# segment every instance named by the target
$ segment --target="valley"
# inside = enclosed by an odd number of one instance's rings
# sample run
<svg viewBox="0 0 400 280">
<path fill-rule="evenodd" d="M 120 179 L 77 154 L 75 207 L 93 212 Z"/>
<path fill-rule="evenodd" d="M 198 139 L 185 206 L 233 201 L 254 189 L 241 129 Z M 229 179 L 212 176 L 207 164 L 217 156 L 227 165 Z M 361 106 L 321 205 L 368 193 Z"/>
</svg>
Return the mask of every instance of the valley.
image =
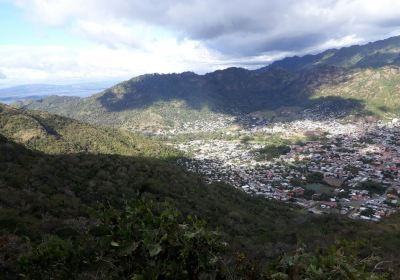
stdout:
<svg viewBox="0 0 400 280">
<path fill-rule="evenodd" d="M 154 139 L 180 151 L 185 156 L 177 161 L 178 165 L 204 176 L 208 182 L 222 182 L 230 184 L 247 193 L 300 206 L 315 214 L 341 214 L 354 219 L 378 221 L 398 210 L 400 189 L 399 176 L 399 165 L 400 69 L 397 50 L 400 43 L 400 36 L 359 46 L 330 50 L 320 54 L 301 57 L 290 57 L 256 70 L 230 68 L 201 75 L 191 72 L 142 75 L 116 85 L 97 94 L 86 98 L 52 96 L 36 101 L 21 101 L 13 104 L 20 108 L 44 110 L 96 125 L 103 125 L 138 133 Z"/>
<path fill-rule="evenodd" d="M 141 75 L 86 97 L 70 96 L 48 96 L 34 100 L 18 100 L 10 105 L 0 105 L 0 278 L 13 279 L 263 279 L 283 280 L 316 279 L 399 279 L 400 210 L 400 36 L 364 45 L 328 50 L 319 54 L 286 58 L 256 70 L 233 67 L 204 74 L 190 72 Z"/>
</svg>

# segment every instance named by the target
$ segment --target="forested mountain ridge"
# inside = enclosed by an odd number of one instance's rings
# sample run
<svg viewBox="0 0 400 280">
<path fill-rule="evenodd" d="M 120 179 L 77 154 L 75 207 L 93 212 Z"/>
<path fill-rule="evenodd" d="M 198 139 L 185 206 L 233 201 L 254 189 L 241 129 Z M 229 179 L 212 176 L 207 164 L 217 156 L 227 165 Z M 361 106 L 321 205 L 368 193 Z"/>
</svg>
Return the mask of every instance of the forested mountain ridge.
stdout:
<svg viewBox="0 0 400 280">
<path fill-rule="evenodd" d="M 364 45 L 355 45 L 338 49 L 330 49 L 315 55 L 308 55 L 301 57 L 289 57 L 273 63 L 265 68 L 263 69 L 265 70 L 269 68 L 280 67 L 290 71 L 298 71 L 322 65 L 327 65 L 345 68 L 376 68 L 388 65 L 400 65 L 400 36 L 396 36 L 387 39 L 369 43 Z"/>
<path fill-rule="evenodd" d="M 399 85 L 400 37 L 393 38 L 365 45 L 327 51 L 318 55 L 301 57 L 289 58 L 274 63 L 270 66 L 254 71 L 238 68 L 228 68 L 203 75 L 187 72 L 176 74 L 151 74 L 140 76 L 114 86 L 96 95 L 82 99 L 66 97 L 49 97 L 39 101 L 18 102 L 17 106 L 32 109 L 44 110 L 95 124 L 100 124 L 137 131 L 150 131 L 165 130 L 184 127 L 188 123 L 216 122 L 221 119 L 238 117 L 259 112 L 279 112 L 293 109 L 293 119 L 300 116 L 296 113 L 308 108 L 318 107 L 322 104 L 330 111 L 344 115 L 355 113 L 366 115 L 375 115 L 379 117 L 388 117 L 399 114 L 400 108 L 397 101 L 400 97 Z"/>
</svg>

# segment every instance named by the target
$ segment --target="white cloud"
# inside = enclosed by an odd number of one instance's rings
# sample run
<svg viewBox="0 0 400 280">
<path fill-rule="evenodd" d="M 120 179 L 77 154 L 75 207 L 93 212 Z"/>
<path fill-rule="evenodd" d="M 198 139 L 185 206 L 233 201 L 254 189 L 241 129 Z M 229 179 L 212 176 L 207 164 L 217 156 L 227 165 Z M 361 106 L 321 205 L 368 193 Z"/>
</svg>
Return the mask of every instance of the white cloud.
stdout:
<svg viewBox="0 0 400 280">
<path fill-rule="evenodd" d="M 240 0 L 171 0 L 166 1 L 150 0 L 112 0 L 15 0 L 16 4 L 26 11 L 27 16 L 36 21 L 50 25 L 66 27 L 76 36 L 80 36 L 92 42 L 89 46 L 82 48 L 55 46 L 36 47 L 26 46 L 0 46 L 0 65 L 8 75 L 6 81 L 49 81 L 123 77 L 127 78 L 140 74 L 151 72 L 176 72 L 192 70 L 200 73 L 231 66 L 240 66 L 256 68 L 287 55 L 314 53 L 329 48 L 346 46 L 356 43 L 362 43 L 400 34 L 400 0 L 302 0 L 282 0 L 278 1 L 250 0 L 244 2 Z"/>
<path fill-rule="evenodd" d="M 339 48 L 352 45 L 363 43 L 363 39 L 354 34 L 340 38 L 336 38 L 327 40 L 327 41 L 322 44 L 317 46 L 316 48 L 311 48 L 305 51 L 306 52 L 316 53 L 327 49 L 335 48 Z"/>
<path fill-rule="evenodd" d="M 10 84 L 52 82 L 53 83 L 107 79 L 126 79 L 140 74 L 156 72 L 163 73 L 180 72 L 192 70 L 201 73 L 232 66 L 241 61 L 231 61 L 216 52 L 212 52 L 192 41 L 177 41 L 173 39 L 156 42 L 145 49 L 136 50 L 128 47 L 112 49 L 101 45 L 95 45 L 83 48 L 79 48 L 52 46 L 0 46 L 0 64 L 7 75 L 6 82 Z"/>
<path fill-rule="evenodd" d="M 0 79 L 6 79 L 7 77 L 0 68 Z"/>
<path fill-rule="evenodd" d="M 282 0 L 278 1 L 250 0 L 244 2 L 240 0 L 180 0 L 158 1 L 129 0 L 17 0 L 20 6 L 25 8 L 45 22 L 51 24 L 60 24 L 71 20 L 91 22 L 81 27 L 89 37 L 91 33 L 94 39 L 110 45 L 110 38 L 115 44 L 137 43 L 139 38 L 131 36 L 129 25 L 134 26 L 163 29 L 182 38 L 200 41 L 209 47 L 238 56 L 244 55 L 255 55 L 275 51 L 303 51 L 308 48 L 315 48 L 355 35 L 365 41 L 384 37 L 392 31 L 400 32 L 400 0 L 317 0 Z"/>
<path fill-rule="evenodd" d="M 73 28 L 73 32 L 92 41 L 104 44 L 112 48 L 116 48 L 120 46 L 127 46 L 135 48 L 139 48 L 144 47 L 144 43 L 150 39 L 148 37 L 151 32 L 145 32 L 147 26 L 134 26 L 130 25 L 120 22 L 114 20 L 105 22 L 99 22 L 84 20 L 79 20 Z"/>
</svg>

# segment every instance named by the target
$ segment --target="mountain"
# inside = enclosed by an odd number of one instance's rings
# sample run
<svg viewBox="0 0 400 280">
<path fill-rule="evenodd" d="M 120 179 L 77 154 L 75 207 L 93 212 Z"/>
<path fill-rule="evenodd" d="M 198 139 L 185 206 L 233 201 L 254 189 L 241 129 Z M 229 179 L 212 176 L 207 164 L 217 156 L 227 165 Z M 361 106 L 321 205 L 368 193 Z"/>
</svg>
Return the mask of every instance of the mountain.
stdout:
<svg viewBox="0 0 400 280">
<path fill-rule="evenodd" d="M 103 90 L 113 85 L 115 82 L 106 81 L 106 82 L 78 83 L 79 84 L 61 85 L 39 84 L 31 84 L 21 85 L 10 87 L 4 88 L 0 88 L 0 102 L 9 103 L 14 102 L 18 100 L 36 100 L 41 99 L 47 96 L 53 95 L 64 96 L 75 96 L 86 97 L 93 94 Z"/>
<path fill-rule="evenodd" d="M 298 207 L 250 196 L 225 184 L 205 184 L 201 177 L 184 171 L 153 153 L 137 148 L 137 136 L 106 128 L 99 128 L 69 119 L 49 114 L 1 106 L 0 145 L 0 278 L 5 279 L 157 279 L 227 279 L 232 276 L 245 279 L 342 279 L 344 274 L 349 279 L 396 279 L 398 269 L 399 215 L 394 215 L 380 224 L 362 223 L 335 216 L 308 216 Z M 35 137 L 20 137 L 23 133 L 31 129 L 35 130 Z M 168 149 L 158 143 L 158 151 Z M 77 133 L 68 133 L 72 126 Z M 148 147 L 154 147 L 154 142 L 150 141 Z"/>
<path fill-rule="evenodd" d="M 232 68 L 203 75 L 197 75 L 193 73 L 158 75 L 144 75 L 119 84 L 96 95 L 83 99 L 63 97 L 51 97 L 38 101 L 19 102 L 15 105 L 21 107 L 48 111 L 91 123 L 129 129 L 135 131 L 149 131 L 166 130 L 176 128 L 184 128 L 186 124 L 202 126 L 224 120 L 261 111 L 278 111 L 284 108 L 292 107 L 297 110 L 325 102 L 332 104 L 340 104 L 340 109 L 347 112 L 363 106 L 360 101 L 337 98 L 333 99 L 324 98 L 315 100 L 311 99 L 315 91 L 323 84 L 333 86 L 343 79 L 342 70 L 330 67 L 325 67 L 317 70 L 313 69 L 303 73 L 292 73 L 288 71 L 277 69 L 264 72 L 253 71 L 237 68 Z"/>
<path fill-rule="evenodd" d="M 265 68 L 266 69 L 277 67 L 292 71 L 299 71 L 317 66 L 326 65 L 344 68 L 377 68 L 389 65 L 400 65 L 400 36 L 396 36 L 387 39 L 369 43 L 365 45 L 356 45 L 339 49 L 330 49 L 315 55 L 308 55 L 301 57 L 289 57 L 273 63 Z"/>
<path fill-rule="evenodd" d="M 399 69 L 400 37 L 395 37 L 362 46 L 355 46 L 338 50 L 329 50 L 318 55 L 289 58 L 274 63 L 270 66 L 254 71 L 238 68 L 231 68 L 201 75 L 189 72 L 178 74 L 153 74 L 140 76 L 116 85 L 93 96 L 81 99 L 65 97 L 48 97 L 38 101 L 18 102 L 17 106 L 26 108 L 43 110 L 59 114 L 87 122 L 138 131 L 197 130 L 206 130 L 213 126 L 218 128 L 225 127 L 241 117 L 263 112 L 264 116 L 272 115 L 275 120 L 288 112 L 292 119 L 301 118 L 301 112 L 308 108 L 325 108 L 325 114 L 343 116 L 356 113 L 364 115 L 376 115 L 380 117 L 393 117 L 400 113 Z"/>
</svg>

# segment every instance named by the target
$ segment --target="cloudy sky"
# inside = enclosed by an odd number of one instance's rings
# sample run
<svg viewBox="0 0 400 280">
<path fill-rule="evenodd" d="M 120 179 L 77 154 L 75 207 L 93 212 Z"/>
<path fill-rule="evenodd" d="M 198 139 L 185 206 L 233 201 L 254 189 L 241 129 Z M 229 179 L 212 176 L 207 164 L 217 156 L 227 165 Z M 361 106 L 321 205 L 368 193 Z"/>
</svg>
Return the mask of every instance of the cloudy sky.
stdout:
<svg viewBox="0 0 400 280">
<path fill-rule="evenodd" d="M 178 72 L 190 70 L 201 73 L 232 66 L 258 68 L 284 56 L 318 52 L 325 49 L 363 43 L 400 34 L 400 0 L 394 0 L 189 0 L 0 0 L 0 86 L 24 83 L 64 83 L 101 80 L 120 80 L 144 73 L 155 72 Z"/>
</svg>

